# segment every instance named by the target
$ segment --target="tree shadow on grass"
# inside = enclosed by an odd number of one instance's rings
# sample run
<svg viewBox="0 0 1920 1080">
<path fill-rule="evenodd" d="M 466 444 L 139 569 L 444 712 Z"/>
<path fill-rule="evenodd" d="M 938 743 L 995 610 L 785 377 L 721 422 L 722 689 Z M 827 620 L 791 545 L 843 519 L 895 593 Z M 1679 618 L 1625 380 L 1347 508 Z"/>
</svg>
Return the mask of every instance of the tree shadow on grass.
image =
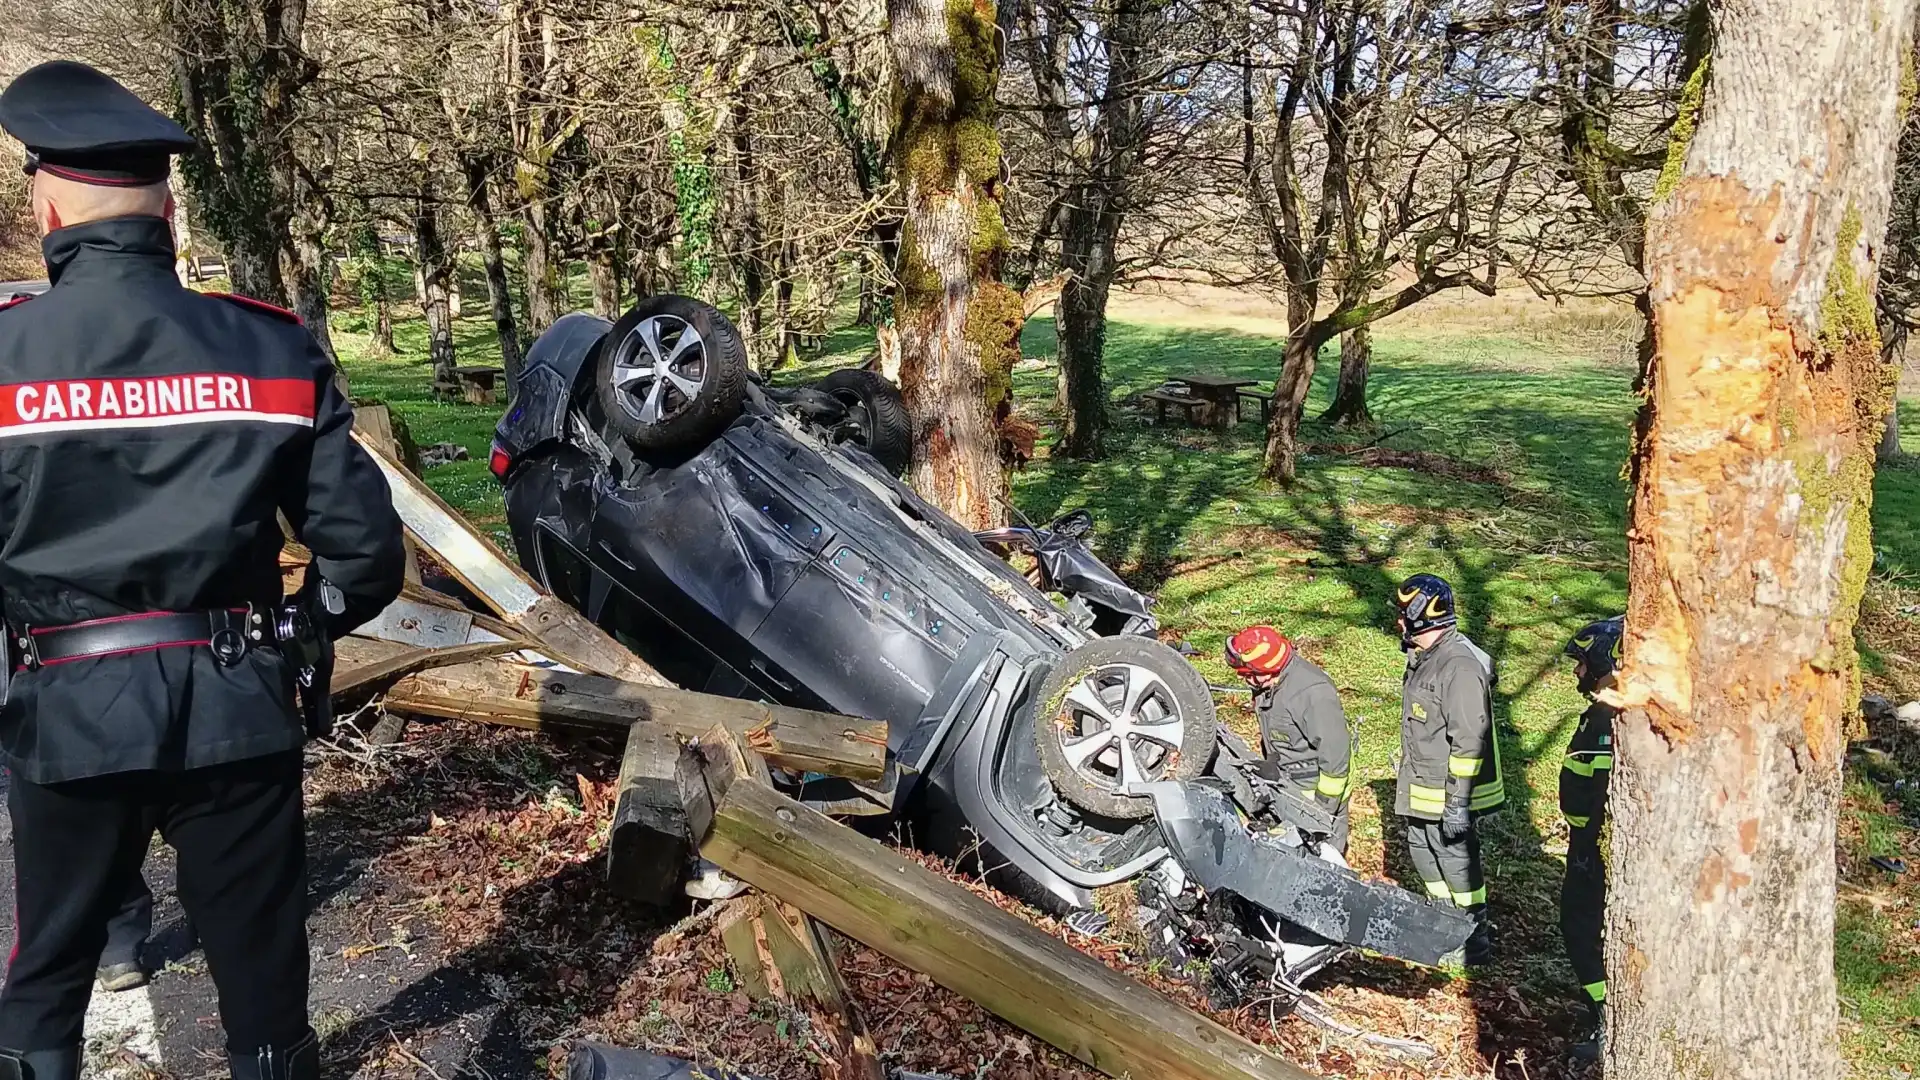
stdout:
<svg viewBox="0 0 1920 1080">
<path fill-rule="evenodd" d="M 1600 364 L 1568 363 L 1563 371 L 1519 371 L 1486 364 L 1447 365 L 1419 355 L 1420 345 L 1388 342 L 1377 346 L 1374 406 L 1394 444 L 1493 465 L 1507 474 L 1506 485 L 1475 484 L 1388 468 L 1360 469 L 1337 448 L 1365 438 L 1307 423 L 1302 440 L 1331 448 L 1302 462 L 1299 478 L 1289 490 L 1269 489 L 1256 480 L 1262 432 L 1250 423 L 1224 435 L 1141 424 L 1117 408 L 1113 452 L 1105 463 L 1054 462 L 1023 480 L 1022 503 L 1035 514 L 1084 504 L 1097 515 L 1099 549 L 1141 585 L 1158 589 L 1176 568 L 1200 576 L 1194 552 L 1218 540 L 1230 521 L 1263 528 L 1267 546 L 1307 550 L 1311 574 L 1337 577 L 1364 618 L 1390 625 L 1394 590 L 1405 575 L 1424 570 L 1442 574 L 1456 586 L 1464 632 L 1491 655 L 1498 673 L 1493 708 L 1508 793 L 1507 808 L 1482 823 L 1492 916 L 1503 931 L 1498 962 L 1469 980 L 1482 1054 L 1505 1062 L 1531 1048 L 1537 1075 L 1541 1046 L 1564 1045 L 1577 1016 L 1554 917 L 1562 865 L 1536 822 L 1551 820 L 1552 791 L 1535 791 L 1531 774 L 1549 772 L 1578 718 L 1576 707 L 1542 725 L 1535 703 L 1526 732 L 1514 725 L 1515 706 L 1555 672 L 1561 642 L 1585 622 L 1610 615 L 1624 590 L 1617 571 L 1624 555 L 1625 492 L 1620 478 L 1633 408 L 1628 373 Z M 1258 336 L 1185 331 L 1173 340 L 1128 329 L 1118 332 L 1108 358 L 1117 394 L 1143 389 L 1186 369 L 1268 375 L 1277 354 Z M 1218 564 L 1237 554 L 1205 551 L 1214 566 L 1185 602 L 1222 600 L 1273 570 L 1270 564 L 1223 572 Z M 1381 823 L 1390 867 L 1405 874 L 1403 830 L 1391 818 Z M 1382 808 L 1392 807 L 1392 782 L 1377 785 Z M 1541 574 L 1539 559 L 1555 560 L 1570 570 Z"/>
</svg>

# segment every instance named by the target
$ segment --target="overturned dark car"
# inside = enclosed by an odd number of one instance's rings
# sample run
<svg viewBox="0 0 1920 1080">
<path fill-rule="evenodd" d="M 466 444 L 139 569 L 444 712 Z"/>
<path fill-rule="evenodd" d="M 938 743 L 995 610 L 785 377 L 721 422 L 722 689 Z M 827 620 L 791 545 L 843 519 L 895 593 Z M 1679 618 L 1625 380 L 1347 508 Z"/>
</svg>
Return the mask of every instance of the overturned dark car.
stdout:
<svg viewBox="0 0 1920 1080">
<path fill-rule="evenodd" d="M 1325 814 L 1261 775 L 1256 755 L 1216 721 L 1210 687 L 1177 651 L 1157 641 L 1149 599 L 1130 588 L 1086 549 L 1087 514 L 974 535 L 900 484 L 911 437 L 899 393 L 876 372 L 843 370 L 810 387 L 770 387 L 749 372 L 737 331 L 711 306 L 664 295 L 644 301 L 616 323 L 580 314 L 563 317 L 533 345 L 490 455 L 521 561 L 539 580 L 684 687 L 886 720 L 891 727 L 888 773 L 872 786 L 807 774 L 778 777 L 792 796 L 842 818 L 874 817 L 926 849 L 974 864 L 1004 889 L 1098 933 L 1094 891 L 1126 883 L 1138 889 L 1140 928 L 1154 948 L 1175 959 L 1202 958 L 1224 990 L 1291 987 L 1353 946 L 1433 965 L 1461 947 L 1471 927 L 1465 918 L 1395 887 L 1362 881 L 1323 846 Z M 1018 550 L 1034 561 L 1029 575 L 1004 556 Z"/>
</svg>

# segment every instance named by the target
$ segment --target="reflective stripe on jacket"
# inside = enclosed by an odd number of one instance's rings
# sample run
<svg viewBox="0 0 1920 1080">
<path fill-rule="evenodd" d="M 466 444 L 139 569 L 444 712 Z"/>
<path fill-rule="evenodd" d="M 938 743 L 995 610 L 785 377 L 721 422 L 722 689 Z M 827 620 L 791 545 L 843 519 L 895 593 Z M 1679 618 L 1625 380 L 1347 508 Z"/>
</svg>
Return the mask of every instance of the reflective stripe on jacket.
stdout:
<svg viewBox="0 0 1920 1080">
<path fill-rule="evenodd" d="M 1613 762 L 1613 720 L 1617 711 L 1596 701 L 1585 710 L 1569 743 L 1559 776 L 1559 804 L 1563 815 L 1574 829 L 1597 829 L 1604 823 L 1608 788 Z"/>
</svg>

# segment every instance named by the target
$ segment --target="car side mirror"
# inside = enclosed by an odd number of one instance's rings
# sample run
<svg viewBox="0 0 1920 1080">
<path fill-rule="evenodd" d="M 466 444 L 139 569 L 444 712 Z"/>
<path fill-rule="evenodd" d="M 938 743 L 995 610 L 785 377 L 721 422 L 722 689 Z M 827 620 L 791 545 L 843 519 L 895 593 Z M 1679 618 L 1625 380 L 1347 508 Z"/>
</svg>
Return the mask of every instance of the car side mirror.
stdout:
<svg viewBox="0 0 1920 1080">
<path fill-rule="evenodd" d="M 1050 526 L 1050 530 L 1057 535 L 1072 539 L 1081 539 L 1090 533 L 1095 521 L 1089 511 L 1083 508 L 1072 511 L 1057 518 Z"/>
</svg>

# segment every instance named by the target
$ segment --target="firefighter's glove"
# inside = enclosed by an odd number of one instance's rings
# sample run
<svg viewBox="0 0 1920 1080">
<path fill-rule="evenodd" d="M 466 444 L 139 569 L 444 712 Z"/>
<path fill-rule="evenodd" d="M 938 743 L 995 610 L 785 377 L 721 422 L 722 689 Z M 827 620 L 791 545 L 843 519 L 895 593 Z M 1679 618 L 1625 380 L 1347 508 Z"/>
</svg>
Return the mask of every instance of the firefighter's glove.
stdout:
<svg viewBox="0 0 1920 1080">
<path fill-rule="evenodd" d="M 1472 829 L 1472 822 L 1469 807 L 1471 792 L 1472 778 L 1452 777 L 1448 782 L 1445 806 L 1441 821 L 1441 831 L 1443 839 L 1449 842 L 1457 842 L 1465 838 Z"/>
<path fill-rule="evenodd" d="M 1330 815 L 1337 815 L 1342 802 L 1341 797 L 1329 795 L 1323 792 L 1316 792 L 1314 796 L 1317 806 Z"/>
</svg>

